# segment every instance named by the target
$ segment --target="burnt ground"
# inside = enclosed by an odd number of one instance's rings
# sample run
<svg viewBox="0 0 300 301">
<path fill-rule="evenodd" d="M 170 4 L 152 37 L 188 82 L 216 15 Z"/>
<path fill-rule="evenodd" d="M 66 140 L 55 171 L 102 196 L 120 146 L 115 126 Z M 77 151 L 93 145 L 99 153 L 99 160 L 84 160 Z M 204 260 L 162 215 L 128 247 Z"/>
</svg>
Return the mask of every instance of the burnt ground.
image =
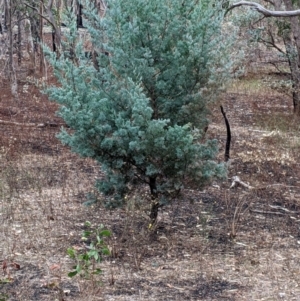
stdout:
<svg viewBox="0 0 300 301">
<path fill-rule="evenodd" d="M 91 160 L 80 158 L 62 145 L 55 137 L 63 121 L 56 116 L 57 105 L 48 101 L 45 95 L 41 94 L 26 73 L 20 70 L 19 95 L 16 100 L 10 93 L 9 83 L 3 78 L 1 82 L 0 111 L 0 214 L 1 229 L 0 238 L 0 300 L 203 300 L 300 300 L 300 231 L 299 121 L 292 116 L 292 99 L 263 85 L 264 75 L 256 74 L 235 81 L 220 100 L 225 110 L 231 126 L 232 134 L 231 158 L 228 169 L 228 180 L 214 182 L 203 191 L 187 188 L 178 200 L 161 210 L 156 228 L 150 231 L 148 227 L 149 202 L 147 192 L 129 196 L 126 207 L 110 211 L 105 209 L 93 186 L 95 179 L 102 177 L 97 164 Z M 112 253 L 99 265 L 104 273 L 91 279 L 66 276 L 75 263 L 67 256 L 66 249 L 72 247 L 81 252 L 87 248 L 81 235 L 87 220 L 91 222 L 93 228 L 102 223 L 112 232 L 112 236 L 106 241 Z M 217 138 L 220 144 L 220 154 L 218 160 L 223 161 L 226 136 L 226 129 L 218 104 L 213 110 L 212 121 L 207 133 L 208 138 Z M 251 188 L 240 185 L 230 188 L 234 175 Z M 84 202 L 98 196 L 99 202 L 87 207 Z M 35 125 L 49 123 L 53 125 L 41 127 Z"/>
</svg>

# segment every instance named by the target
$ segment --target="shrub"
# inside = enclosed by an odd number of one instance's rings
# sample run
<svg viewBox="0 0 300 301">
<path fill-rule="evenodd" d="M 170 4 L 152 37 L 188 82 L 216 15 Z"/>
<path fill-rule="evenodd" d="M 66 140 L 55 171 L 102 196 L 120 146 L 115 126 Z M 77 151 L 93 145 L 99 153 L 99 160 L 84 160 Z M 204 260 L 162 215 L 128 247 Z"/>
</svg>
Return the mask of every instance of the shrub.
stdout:
<svg viewBox="0 0 300 301">
<path fill-rule="evenodd" d="M 97 186 L 107 197 L 107 206 L 112 207 L 121 205 L 130 190 L 143 184 L 148 185 L 153 201 L 151 216 L 154 221 L 159 206 L 173 198 L 182 188 L 187 178 L 196 182 L 200 188 L 214 177 L 226 175 L 224 166 L 214 161 L 218 149 L 216 140 L 202 141 L 204 130 L 208 123 L 209 106 L 215 101 L 230 75 L 231 62 L 229 52 L 232 41 L 222 34 L 223 11 L 217 1 L 207 0 L 193 1 L 174 0 L 166 1 L 154 0 L 150 1 L 134 0 L 108 0 L 106 15 L 101 17 L 87 0 L 85 4 L 85 21 L 94 49 L 97 54 L 97 65 L 84 55 L 83 43 L 78 37 L 74 20 L 66 20 L 70 31 L 64 44 L 64 53 L 58 58 L 47 49 L 46 52 L 61 86 L 50 87 L 46 90 L 51 99 L 61 104 L 59 113 L 71 130 L 63 129 L 59 135 L 60 139 L 74 151 L 85 157 L 91 157 L 98 161 L 105 174 L 105 179 L 98 182 Z"/>
</svg>

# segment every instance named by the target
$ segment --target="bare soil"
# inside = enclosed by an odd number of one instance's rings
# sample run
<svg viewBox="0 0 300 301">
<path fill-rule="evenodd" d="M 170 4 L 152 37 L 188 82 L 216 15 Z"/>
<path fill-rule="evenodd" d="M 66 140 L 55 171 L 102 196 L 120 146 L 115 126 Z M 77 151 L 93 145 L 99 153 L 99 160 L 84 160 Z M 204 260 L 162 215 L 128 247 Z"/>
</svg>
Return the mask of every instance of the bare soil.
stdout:
<svg viewBox="0 0 300 301">
<path fill-rule="evenodd" d="M 260 72 L 240 80 L 236 80 L 220 100 L 225 110 L 230 123 L 233 136 L 228 176 L 228 180 L 214 182 L 203 191 L 187 188 L 177 201 L 161 209 L 156 229 L 148 230 L 150 205 L 146 193 L 130 196 L 125 207 L 110 211 L 104 209 L 100 196 L 98 203 L 88 206 L 83 205 L 95 192 L 93 186 L 95 179 L 101 178 L 100 170 L 95 161 L 78 157 L 58 141 L 56 136 L 63 121 L 54 114 L 59 107 L 42 95 L 25 72 L 19 72 L 19 96 L 16 100 L 10 93 L 9 83 L 3 77 L 1 81 L 0 110 L 0 261 L 2 267 L 0 274 L 0 300 L 18 301 L 75 300 L 171 300 L 225 300 L 229 301 L 254 300 L 300 300 L 300 224 L 299 121 L 292 116 L 292 98 L 264 86 L 262 81 L 266 75 Z M 106 241 L 113 253 L 100 264 L 103 274 L 97 278 L 99 282 L 76 277 L 70 279 L 67 274 L 75 263 L 66 255 L 67 247 L 73 247 L 80 251 L 86 249 L 86 243 L 81 239 L 85 221 L 90 221 L 93 227 L 103 223 L 112 233 L 112 237 Z M 217 138 L 220 144 L 219 160 L 223 162 L 226 137 L 226 129 L 219 107 L 213 109 L 212 122 L 207 133 L 208 138 Z M 240 185 L 231 188 L 233 175 L 250 185 L 250 189 Z M 31 124 L 55 124 L 51 126 L 38 127 Z"/>
</svg>

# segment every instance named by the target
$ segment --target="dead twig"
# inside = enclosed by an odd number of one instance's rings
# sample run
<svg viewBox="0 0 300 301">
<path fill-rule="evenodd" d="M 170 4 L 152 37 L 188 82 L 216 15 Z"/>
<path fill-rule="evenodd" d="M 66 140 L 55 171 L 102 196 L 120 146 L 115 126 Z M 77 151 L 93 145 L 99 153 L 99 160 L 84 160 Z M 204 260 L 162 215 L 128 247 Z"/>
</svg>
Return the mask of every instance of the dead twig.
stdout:
<svg viewBox="0 0 300 301">
<path fill-rule="evenodd" d="M 287 214 L 285 213 L 274 211 L 266 211 L 254 209 L 250 209 L 249 208 L 250 212 L 262 214 L 271 214 L 276 215 L 280 215 L 282 216 Z"/>
<path fill-rule="evenodd" d="M 25 127 L 38 127 L 36 128 L 53 127 L 64 126 L 66 125 L 62 123 L 48 122 L 36 124 L 37 123 L 21 123 L 12 121 L 0 120 L 0 124 L 7 125 L 11 125 Z"/>
</svg>

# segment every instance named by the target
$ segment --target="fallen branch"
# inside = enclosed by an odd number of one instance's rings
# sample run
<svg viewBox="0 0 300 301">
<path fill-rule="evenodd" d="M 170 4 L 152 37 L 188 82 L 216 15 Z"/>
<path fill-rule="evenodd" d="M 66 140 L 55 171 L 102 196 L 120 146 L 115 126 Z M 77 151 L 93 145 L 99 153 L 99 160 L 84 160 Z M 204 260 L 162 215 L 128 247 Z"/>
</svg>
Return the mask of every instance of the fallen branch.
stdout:
<svg viewBox="0 0 300 301">
<path fill-rule="evenodd" d="M 2 120 L 0 120 L 0 124 L 7 125 L 19 126 L 24 127 L 38 127 L 36 128 L 53 127 L 64 126 L 66 125 L 62 123 L 58 123 L 50 122 L 35 124 L 37 123 L 22 123 L 10 121 Z"/>
<path fill-rule="evenodd" d="M 288 209 L 281 206 L 273 205 L 269 205 L 270 208 L 280 210 L 284 212 L 276 211 L 266 211 L 255 209 L 250 209 L 250 211 L 254 213 L 267 214 L 283 215 L 292 214 L 298 214 L 300 213 L 296 211 L 292 211 Z"/>
<path fill-rule="evenodd" d="M 234 187 L 238 184 L 248 189 L 254 189 L 254 187 L 240 180 L 241 179 L 237 176 L 233 176 L 232 179 L 233 181 L 230 187 L 230 189 Z"/>
<path fill-rule="evenodd" d="M 249 209 L 250 211 L 250 212 L 262 214 L 269 214 L 278 215 L 282 215 L 280 216 L 286 215 L 286 213 L 271 211 L 265 211 L 253 209 Z"/>
<path fill-rule="evenodd" d="M 269 205 L 269 207 L 272 207 L 270 208 L 281 210 L 287 213 L 294 214 L 300 214 L 300 212 L 298 211 L 292 211 L 288 209 L 281 206 L 275 205 Z"/>
<path fill-rule="evenodd" d="M 237 176 L 233 176 L 232 179 L 232 183 L 230 187 L 230 189 L 235 187 L 238 184 L 248 189 L 265 189 L 276 186 L 282 186 L 286 188 L 299 188 L 299 186 L 295 186 L 283 184 L 284 183 L 269 184 L 264 186 L 254 187 L 240 180 L 241 179 Z"/>
</svg>

